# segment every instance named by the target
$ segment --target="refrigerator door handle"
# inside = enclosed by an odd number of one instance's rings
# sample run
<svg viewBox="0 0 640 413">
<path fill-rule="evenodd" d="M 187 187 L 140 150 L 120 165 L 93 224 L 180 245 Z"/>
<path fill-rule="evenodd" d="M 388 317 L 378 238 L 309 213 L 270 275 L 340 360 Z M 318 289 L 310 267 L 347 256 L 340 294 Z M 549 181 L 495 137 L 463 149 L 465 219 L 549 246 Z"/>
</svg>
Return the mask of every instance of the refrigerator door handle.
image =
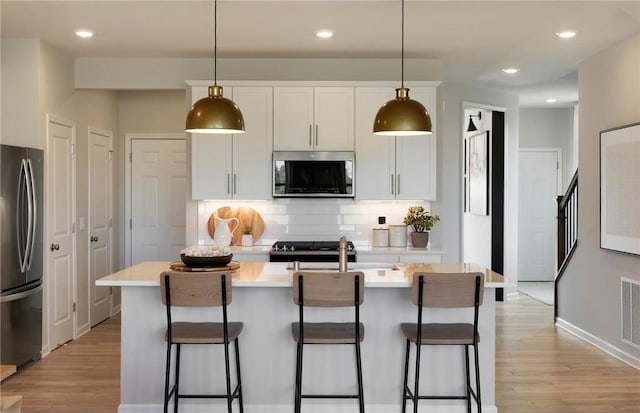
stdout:
<svg viewBox="0 0 640 413">
<path fill-rule="evenodd" d="M 23 239 L 25 238 L 24 229 L 24 209 L 23 202 L 27 184 L 27 170 L 26 161 L 22 158 L 18 180 L 18 185 L 16 205 L 16 227 L 18 246 L 18 257 L 19 259 L 21 272 L 26 272 L 27 252 L 27 242 Z M 31 212 L 29 206 L 27 207 L 29 215 Z"/>
<path fill-rule="evenodd" d="M 29 206 L 29 216 L 27 244 L 26 265 L 26 270 L 30 269 L 34 251 L 34 245 L 36 236 L 37 220 L 37 203 L 34 178 L 33 169 L 31 159 L 27 159 L 27 169 L 28 175 L 27 186 L 27 190 Z"/>
<path fill-rule="evenodd" d="M 40 283 L 39 285 L 33 288 L 8 295 L 0 297 L 0 303 L 4 303 L 14 301 L 25 298 L 32 295 L 37 293 L 43 290 L 43 285 Z"/>
</svg>

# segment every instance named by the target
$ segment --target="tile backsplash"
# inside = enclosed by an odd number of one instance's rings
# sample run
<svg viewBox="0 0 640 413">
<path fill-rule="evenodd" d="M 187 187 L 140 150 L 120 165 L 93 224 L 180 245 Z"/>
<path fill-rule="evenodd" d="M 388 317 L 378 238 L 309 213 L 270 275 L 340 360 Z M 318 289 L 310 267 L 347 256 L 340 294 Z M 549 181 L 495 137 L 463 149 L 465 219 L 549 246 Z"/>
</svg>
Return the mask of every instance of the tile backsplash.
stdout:
<svg viewBox="0 0 640 413">
<path fill-rule="evenodd" d="M 262 215 L 265 225 L 264 234 L 256 241 L 256 245 L 270 245 L 279 240 L 283 241 L 338 240 L 342 234 L 357 245 L 370 245 L 372 241 L 372 229 L 378 227 L 378 216 L 385 216 L 387 225 L 401 224 L 409 205 L 423 205 L 426 210 L 430 210 L 430 202 L 402 201 L 358 201 L 343 199 L 280 199 L 272 201 L 198 201 L 198 244 L 205 245 L 213 242 L 207 231 L 207 223 L 210 216 L 217 209 L 224 206 L 237 207 L 251 207 Z"/>
</svg>

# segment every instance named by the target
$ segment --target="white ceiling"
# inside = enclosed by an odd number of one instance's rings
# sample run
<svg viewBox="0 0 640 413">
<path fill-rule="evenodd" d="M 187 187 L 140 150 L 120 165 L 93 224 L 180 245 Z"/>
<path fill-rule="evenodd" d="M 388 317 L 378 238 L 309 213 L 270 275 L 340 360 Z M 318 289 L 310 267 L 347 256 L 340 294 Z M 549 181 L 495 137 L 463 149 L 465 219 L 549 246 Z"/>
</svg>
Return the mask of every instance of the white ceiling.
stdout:
<svg viewBox="0 0 640 413">
<path fill-rule="evenodd" d="M 582 60 L 637 32 L 640 27 L 640 1 L 533 1 L 447 1 L 407 0 L 405 6 L 405 57 L 443 60 L 445 81 L 470 83 L 482 87 L 497 88 L 520 94 L 522 106 L 542 106 L 546 97 L 557 97 L 556 106 L 568 106 L 577 100 L 577 67 Z M 76 57 L 213 57 L 213 2 L 184 0 L 172 1 L 131 0 L 127 1 L 13 1 L 1 0 L 0 5 L 2 37 L 41 38 Z M 310 1 L 302 0 L 220 0 L 218 4 L 218 57 L 374 58 L 400 58 L 401 1 L 355 0 Z M 85 41 L 75 38 L 73 30 L 86 27 L 97 32 L 93 39 Z M 330 28 L 337 34 L 327 42 L 314 37 L 315 29 Z M 553 34 L 562 29 L 574 29 L 579 35 L 571 40 L 561 40 Z M 502 73 L 501 67 L 517 66 L 522 70 L 512 77 Z"/>
</svg>

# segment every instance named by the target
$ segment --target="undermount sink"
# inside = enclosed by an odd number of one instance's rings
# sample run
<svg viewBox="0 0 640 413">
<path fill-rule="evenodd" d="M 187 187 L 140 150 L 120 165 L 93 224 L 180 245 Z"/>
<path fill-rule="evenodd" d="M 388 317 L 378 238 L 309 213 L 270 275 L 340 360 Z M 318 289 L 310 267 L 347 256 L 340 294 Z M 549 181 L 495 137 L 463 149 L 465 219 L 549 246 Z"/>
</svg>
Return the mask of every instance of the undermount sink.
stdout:
<svg viewBox="0 0 640 413">
<path fill-rule="evenodd" d="M 347 263 L 347 270 L 400 270 L 395 264 L 385 263 L 376 263 L 368 262 L 364 263 L 352 262 Z M 316 262 L 300 262 L 300 270 L 329 271 L 338 271 L 338 263 Z M 290 262 L 285 269 L 292 270 L 294 265 Z"/>
</svg>

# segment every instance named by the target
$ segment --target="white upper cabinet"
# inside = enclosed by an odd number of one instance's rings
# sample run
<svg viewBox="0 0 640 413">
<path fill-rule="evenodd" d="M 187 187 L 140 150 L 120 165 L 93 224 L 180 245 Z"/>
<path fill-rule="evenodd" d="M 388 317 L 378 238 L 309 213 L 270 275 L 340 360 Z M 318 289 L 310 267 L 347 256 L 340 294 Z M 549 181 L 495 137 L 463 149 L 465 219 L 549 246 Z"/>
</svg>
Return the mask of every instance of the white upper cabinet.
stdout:
<svg viewBox="0 0 640 413">
<path fill-rule="evenodd" d="M 331 151 L 354 151 L 354 91 L 352 87 L 285 87 L 274 88 L 274 150 Z"/>
<path fill-rule="evenodd" d="M 373 122 L 379 108 L 386 102 L 394 98 L 393 88 L 381 87 L 357 87 L 356 93 L 356 199 L 436 200 L 436 154 L 435 87 L 418 87 L 410 89 L 410 97 L 422 103 L 431 115 L 434 133 L 426 136 L 406 137 L 373 136 Z"/>
<path fill-rule="evenodd" d="M 214 135 L 192 134 L 192 199 L 270 199 L 272 136 L 272 87 L 235 87 L 224 89 L 224 96 L 230 98 L 241 108 L 245 122 L 245 133 L 232 135 Z M 203 96 L 198 87 L 193 87 L 192 94 L 194 101 Z"/>
</svg>

